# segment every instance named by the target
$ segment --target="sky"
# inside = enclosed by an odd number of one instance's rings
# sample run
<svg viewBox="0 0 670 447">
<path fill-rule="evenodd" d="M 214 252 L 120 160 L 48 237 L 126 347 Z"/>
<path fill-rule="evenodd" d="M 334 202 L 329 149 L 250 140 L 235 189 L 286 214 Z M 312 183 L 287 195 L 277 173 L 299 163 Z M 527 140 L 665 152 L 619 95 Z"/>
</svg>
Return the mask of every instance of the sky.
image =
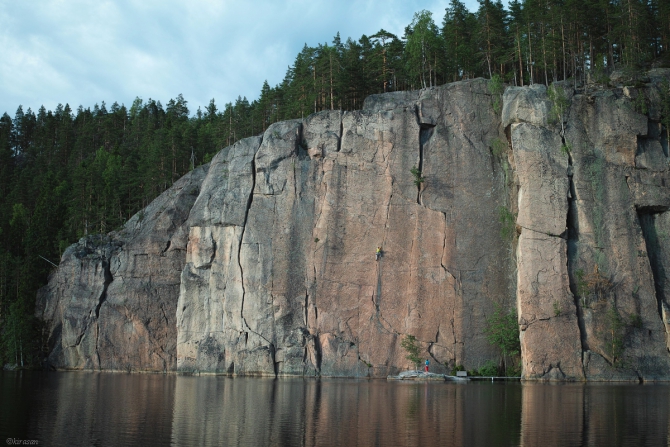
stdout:
<svg viewBox="0 0 670 447">
<path fill-rule="evenodd" d="M 372 35 L 382 28 L 401 37 L 415 12 L 426 9 L 432 12 L 434 21 L 441 26 L 448 0 L 112 0 L 0 0 L 0 114 L 6 112 L 13 117 L 19 105 L 37 111 L 42 104 L 47 110 L 54 110 L 58 104 L 69 104 L 74 111 L 80 104 L 85 108 L 106 102 L 108 109 L 114 101 L 129 107 L 135 98 L 160 100 L 163 104 L 182 93 L 193 115 L 200 106 L 203 110 L 212 97 L 220 110 L 239 96 L 256 99 L 265 80 L 272 86 L 279 84 L 304 45 L 330 44 L 338 31 L 343 41 L 350 37 L 357 41 L 363 34 Z M 464 0 L 465 5 L 473 12 L 478 7 L 477 0 Z"/>
</svg>

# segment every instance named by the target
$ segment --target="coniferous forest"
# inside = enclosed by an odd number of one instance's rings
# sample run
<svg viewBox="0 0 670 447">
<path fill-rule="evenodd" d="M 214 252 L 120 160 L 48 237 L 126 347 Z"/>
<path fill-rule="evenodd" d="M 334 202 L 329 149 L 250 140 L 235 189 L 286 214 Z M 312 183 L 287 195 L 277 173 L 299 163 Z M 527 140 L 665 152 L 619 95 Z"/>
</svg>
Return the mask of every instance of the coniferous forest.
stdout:
<svg viewBox="0 0 670 447">
<path fill-rule="evenodd" d="M 371 35 L 343 41 L 338 33 L 331 43 L 303 47 L 281 83 L 272 87 L 265 81 L 256 100 L 241 97 L 220 107 L 213 98 L 205 110 L 189 111 L 187 100 L 180 95 L 166 102 L 136 98 L 130 106 L 102 102 L 91 107 L 58 105 L 55 110 L 17 108 L 13 117 L 5 112 L 0 119 L 0 322 L 2 363 L 30 364 L 41 345 L 39 323 L 32 317 L 37 289 L 46 283 L 47 277 L 66 247 L 85 235 L 114 231 L 194 166 L 207 163 L 218 150 L 248 136 L 260 134 L 273 122 L 302 117 L 326 109 L 356 110 L 362 107 L 364 98 L 370 94 L 423 88 L 474 77 L 497 78 L 512 86 L 570 80 L 579 86 L 594 78 L 605 85 L 612 70 L 635 72 L 652 67 L 670 67 L 670 0 L 512 0 L 506 9 L 501 1 L 479 0 L 479 9 L 471 13 L 460 0 L 451 0 L 443 18 L 426 11 L 417 12 L 400 37 L 382 29 Z"/>
</svg>

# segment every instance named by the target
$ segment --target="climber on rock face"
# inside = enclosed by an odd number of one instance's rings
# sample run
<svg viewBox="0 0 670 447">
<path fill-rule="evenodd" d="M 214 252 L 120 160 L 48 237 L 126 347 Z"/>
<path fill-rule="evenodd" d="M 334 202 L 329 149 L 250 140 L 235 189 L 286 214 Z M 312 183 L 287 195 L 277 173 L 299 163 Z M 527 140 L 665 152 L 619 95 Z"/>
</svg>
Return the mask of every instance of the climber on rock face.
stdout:
<svg viewBox="0 0 670 447">
<path fill-rule="evenodd" d="M 377 262 L 381 256 L 382 251 L 380 246 L 378 246 L 376 251 L 375 258 Z"/>
</svg>

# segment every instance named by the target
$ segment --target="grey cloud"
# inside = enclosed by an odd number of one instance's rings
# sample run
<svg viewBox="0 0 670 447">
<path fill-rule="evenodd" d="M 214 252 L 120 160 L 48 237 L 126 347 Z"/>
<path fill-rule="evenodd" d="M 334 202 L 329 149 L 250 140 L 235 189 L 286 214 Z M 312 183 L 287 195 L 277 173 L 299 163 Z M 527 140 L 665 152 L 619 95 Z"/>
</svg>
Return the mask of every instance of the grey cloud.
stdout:
<svg viewBox="0 0 670 447">
<path fill-rule="evenodd" d="M 241 95 L 251 100 L 256 98 L 265 79 L 272 85 L 282 82 L 288 67 L 305 44 L 330 43 L 338 30 L 343 39 L 350 37 L 357 39 L 363 34 L 371 34 L 383 28 L 400 35 L 417 10 L 430 9 L 437 23 L 441 23 L 448 0 L 410 1 L 405 0 L 331 1 L 322 0 L 256 1 L 248 2 L 208 0 L 196 1 L 67 1 L 44 0 L 36 2 L 4 2 L 0 7 L 0 44 L 3 50 L 0 66 L 0 114 L 6 111 L 12 116 L 19 103 L 34 110 L 42 105 L 53 110 L 58 103 L 89 107 L 102 101 L 125 103 L 128 107 L 135 97 L 152 98 L 166 102 L 180 93 L 188 100 L 191 111 L 206 106 L 212 97 L 220 107 Z M 473 9 L 478 5 L 472 0 L 468 6 Z"/>
</svg>

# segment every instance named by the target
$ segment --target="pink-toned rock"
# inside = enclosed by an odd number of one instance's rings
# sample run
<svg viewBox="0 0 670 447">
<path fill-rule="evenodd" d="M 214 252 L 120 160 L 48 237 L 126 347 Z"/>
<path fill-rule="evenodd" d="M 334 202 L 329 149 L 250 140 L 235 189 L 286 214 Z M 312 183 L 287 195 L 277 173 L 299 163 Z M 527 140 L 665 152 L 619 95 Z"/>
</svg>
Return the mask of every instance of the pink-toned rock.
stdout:
<svg viewBox="0 0 670 447">
<path fill-rule="evenodd" d="M 582 353 L 577 316 L 573 297 L 570 291 L 567 267 L 567 241 L 561 238 L 525 229 L 520 234 L 517 254 L 518 272 L 517 294 L 519 322 L 526 328 L 520 334 L 522 354 L 523 377 L 527 379 L 558 380 L 583 380 Z"/>
<path fill-rule="evenodd" d="M 533 380 L 669 380 L 670 373 L 667 270 L 670 266 L 670 177 L 664 128 L 660 123 L 658 74 L 643 92 L 603 91 L 587 97 L 562 86 L 571 107 L 559 118 L 543 86 L 508 89 L 503 97 L 502 120 L 494 110 L 487 80 L 477 79 L 414 92 L 398 92 L 367 97 L 362 111 L 324 111 L 307 118 L 272 124 L 262 136 L 244 139 L 219 152 L 210 164 L 186 176 L 134 218 L 118 233 L 83 240 L 65 253 L 59 269 L 38 298 L 37 313 L 51 330 L 49 363 L 56 368 L 206 372 L 245 375 L 387 376 L 412 367 L 400 342 L 412 334 L 436 374 L 458 365 L 477 370 L 490 360 L 500 361 L 500 352 L 486 340 L 486 321 L 498 307 L 518 310 L 523 378 Z M 650 116 L 639 115 L 632 106 L 633 96 L 642 94 L 649 102 Z"/>
<path fill-rule="evenodd" d="M 216 203 L 217 208 L 237 209 L 246 202 L 246 221 L 223 227 L 208 218 L 217 212 L 198 200 L 191 215 L 189 244 L 178 309 L 178 369 L 274 375 L 317 374 L 332 376 L 386 376 L 410 365 L 399 343 L 406 334 L 415 335 L 438 370 L 457 363 L 478 367 L 497 354 L 482 335 L 486 317 L 501 288 L 507 296 L 506 278 L 512 273 L 506 242 L 500 239 L 496 203 L 504 198 L 500 172 L 492 172 L 488 138 L 500 137 L 484 80 L 451 85 L 421 93 L 370 97 L 365 110 L 356 112 L 325 112 L 309 117 L 302 125 L 295 121 L 275 124 L 266 131 L 251 160 L 247 157 L 236 173 L 253 173 L 254 186 L 244 185 L 237 206 Z M 218 160 L 214 159 L 200 196 L 225 196 L 226 185 L 210 180 Z M 451 201 L 439 201 L 444 182 L 441 163 L 451 163 L 448 173 Z M 419 190 L 410 170 L 421 165 L 426 180 Z M 485 137 L 473 143 L 466 134 L 485 127 Z M 477 188 L 459 188 L 458 179 L 469 179 Z M 228 152 L 231 167 L 239 149 L 234 145 Z M 457 234 L 465 241 L 479 240 L 481 245 L 458 244 Z M 376 263 L 374 255 L 377 246 L 383 247 L 383 256 Z M 452 103 L 458 107 L 447 113 Z"/>
<path fill-rule="evenodd" d="M 182 227 L 200 191 L 200 186 L 208 165 L 195 170 L 178 181 L 142 211 L 129 220 L 122 230 L 105 236 L 88 236 L 67 249 L 58 268 L 52 275 L 48 285 L 39 291 L 35 314 L 45 322 L 49 331 L 50 354 L 47 361 L 51 367 L 61 369 L 82 369 L 170 371 L 176 369 L 176 307 L 186 244 Z"/>
</svg>

